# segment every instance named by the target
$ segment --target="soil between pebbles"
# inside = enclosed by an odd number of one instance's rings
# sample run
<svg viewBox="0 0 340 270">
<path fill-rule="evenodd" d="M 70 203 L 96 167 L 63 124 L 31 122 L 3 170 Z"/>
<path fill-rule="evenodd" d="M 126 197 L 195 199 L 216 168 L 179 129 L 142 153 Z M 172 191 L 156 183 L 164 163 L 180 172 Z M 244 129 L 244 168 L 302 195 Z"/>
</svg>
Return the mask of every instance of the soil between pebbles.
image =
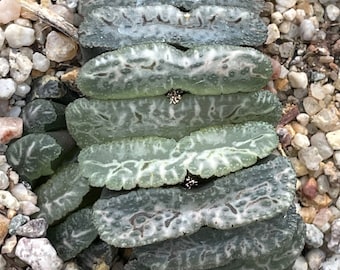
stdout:
<svg viewBox="0 0 340 270">
<path fill-rule="evenodd" d="M 277 127 L 277 132 L 280 138 L 279 152 L 289 157 L 296 171 L 298 178 L 296 189 L 296 203 L 299 212 L 307 225 L 307 236 L 305 249 L 296 262 L 294 269 L 299 270 L 317 269 L 332 270 L 340 269 L 340 112 L 340 4 L 339 0 L 267 0 L 262 16 L 268 26 L 268 38 L 264 45 L 259 49 L 271 57 L 274 69 L 273 77 L 265 88 L 277 94 L 284 105 L 284 116 Z M 1 0 L 0 10 L 7 10 L 0 13 L 0 155 L 0 192 L 6 199 L 0 202 L 0 242 L 1 248 L 0 269 L 25 269 L 28 265 L 35 269 L 49 269 L 49 261 L 52 257 L 58 266 L 63 263 L 57 256 L 52 246 L 43 239 L 47 227 L 42 220 L 34 219 L 29 220 L 29 216 L 38 211 L 36 204 L 37 198 L 27 185 L 19 180 L 19 176 L 9 168 L 4 156 L 8 142 L 22 136 L 22 121 L 20 113 L 30 96 L 34 95 L 36 86 L 32 84 L 32 79 L 48 74 L 72 87 L 76 73 L 73 69 L 79 67 L 80 52 L 76 43 L 57 30 L 38 20 L 35 15 L 22 9 L 16 0 Z M 41 1 L 41 6 L 50 9 L 59 14 L 75 25 L 79 25 L 80 18 L 76 12 L 77 1 L 59 0 L 54 4 L 48 1 Z M 34 240 L 48 250 L 49 258 L 44 266 L 34 266 L 32 260 L 19 254 L 30 242 L 34 246 Z M 64 269 L 78 269 L 76 263 L 64 263 Z M 34 229 L 32 234 L 26 234 L 24 224 Z"/>
</svg>

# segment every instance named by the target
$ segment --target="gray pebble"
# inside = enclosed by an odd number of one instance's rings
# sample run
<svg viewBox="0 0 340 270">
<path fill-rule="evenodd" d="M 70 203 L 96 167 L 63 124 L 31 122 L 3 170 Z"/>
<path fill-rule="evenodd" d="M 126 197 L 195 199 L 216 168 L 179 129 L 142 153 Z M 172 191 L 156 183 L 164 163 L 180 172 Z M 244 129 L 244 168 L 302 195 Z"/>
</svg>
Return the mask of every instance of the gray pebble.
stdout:
<svg viewBox="0 0 340 270">
<path fill-rule="evenodd" d="M 1 190 L 5 190 L 9 185 L 9 181 L 8 177 L 6 173 L 2 171 L 0 171 L 0 188 Z"/>
<path fill-rule="evenodd" d="M 340 151 L 335 151 L 333 156 L 334 160 L 334 162 L 338 169 L 339 168 L 340 170 Z"/>
<path fill-rule="evenodd" d="M 325 160 L 329 158 L 333 155 L 333 150 L 329 144 L 324 133 L 320 132 L 318 132 L 311 137 L 310 142 L 311 140 L 311 145 L 316 147 L 318 149 L 318 153 L 319 153 L 323 160 Z"/>
<path fill-rule="evenodd" d="M 5 35 L 3 30 L 0 26 L 0 48 L 4 45 L 5 37 Z"/>
<path fill-rule="evenodd" d="M 300 160 L 309 170 L 316 171 L 318 170 L 320 166 L 320 162 L 322 161 L 322 158 L 318 152 L 317 148 L 313 146 L 311 146 L 300 150 L 298 153 L 298 156 Z"/>
<path fill-rule="evenodd" d="M 322 232 L 313 224 L 306 224 L 306 244 L 314 248 L 318 248 L 322 246 L 323 244 L 323 238 L 324 236 Z"/>
<path fill-rule="evenodd" d="M 9 100 L 15 92 L 16 90 L 17 85 L 15 81 L 11 78 L 7 78 L 5 79 L 0 79 L 0 99 Z"/>
<path fill-rule="evenodd" d="M 337 19 L 340 15 L 340 11 L 339 7 L 336 6 L 332 4 L 331 4 L 326 7 L 326 13 L 328 18 L 332 21 L 336 21 Z"/>
<path fill-rule="evenodd" d="M 339 254 L 340 252 L 340 218 L 338 218 L 333 221 L 331 225 L 331 237 L 327 245 L 328 248 L 335 253 Z"/>
<path fill-rule="evenodd" d="M 316 30 L 314 25 L 312 21 L 308 19 L 304 19 L 301 23 L 300 26 L 300 36 L 302 40 L 308 41 L 312 40 L 315 34 Z"/>
<path fill-rule="evenodd" d="M 320 194 L 324 194 L 329 192 L 330 188 L 330 183 L 329 185 L 328 177 L 325 175 L 324 174 L 320 175 L 317 179 L 318 187 L 318 191 Z"/>
<path fill-rule="evenodd" d="M 7 263 L 5 259 L 1 254 L 0 256 L 0 269 L 6 269 Z"/>
<path fill-rule="evenodd" d="M 29 85 L 26 83 L 21 83 L 17 85 L 17 88 L 15 92 L 15 95 L 19 96 L 23 98 L 25 98 L 28 93 L 29 93 L 31 89 L 30 85 Z"/>
<path fill-rule="evenodd" d="M 2 57 L 0 59 L 0 77 L 6 77 L 9 72 L 10 69 L 8 60 L 6 58 Z"/>
<path fill-rule="evenodd" d="M 16 229 L 16 235 L 25 236 L 25 237 L 34 238 L 41 237 L 45 236 L 47 229 L 48 225 L 45 219 L 43 218 L 36 218 L 38 219 L 33 219 L 21 226 Z"/>
<path fill-rule="evenodd" d="M 340 270 L 340 254 L 335 254 L 325 260 L 321 265 L 321 268 L 319 269 L 326 270 Z"/>
<path fill-rule="evenodd" d="M 310 270 L 319 270 L 321 264 L 325 259 L 326 255 L 325 252 L 320 249 L 310 249 L 306 255 L 306 259 Z"/>
<path fill-rule="evenodd" d="M 33 55 L 33 69 L 43 72 L 45 72 L 49 69 L 50 65 L 50 60 L 44 55 L 38 52 L 35 52 Z"/>
<path fill-rule="evenodd" d="M 9 234 L 13 235 L 14 234 L 15 234 L 17 229 L 22 225 L 29 221 L 30 219 L 29 217 L 21 214 L 19 214 L 15 216 L 11 219 L 11 221 L 9 225 Z"/>
<path fill-rule="evenodd" d="M 295 49 L 294 43 L 292 42 L 284 42 L 286 43 L 282 43 L 279 47 L 280 56 L 284 58 L 288 58 L 293 57 Z"/>
</svg>

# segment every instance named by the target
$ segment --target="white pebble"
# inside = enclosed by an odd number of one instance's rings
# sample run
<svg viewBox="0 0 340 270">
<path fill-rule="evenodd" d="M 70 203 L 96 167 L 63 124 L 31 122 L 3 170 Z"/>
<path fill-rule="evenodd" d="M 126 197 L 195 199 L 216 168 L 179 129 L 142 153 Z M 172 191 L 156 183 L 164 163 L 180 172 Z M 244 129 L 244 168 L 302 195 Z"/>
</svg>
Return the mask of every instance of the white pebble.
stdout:
<svg viewBox="0 0 340 270">
<path fill-rule="evenodd" d="M 3 0 L 1 1 L 0 2 L 0 11 L 1 9 L 0 16 L 0 24 L 6 24 L 18 18 L 19 18 L 20 14 L 21 7 L 19 1 L 15 0 Z"/>
<path fill-rule="evenodd" d="M 1 249 L 1 253 L 5 254 L 12 253 L 12 252 L 14 249 L 17 243 L 17 239 L 16 235 L 12 235 L 11 237 L 7 238 L 4 244 Z"/>
<path fill-rule="evenodd" d="M 26 27 L 32 28 L 32 24 L 30 20 L 22 18 L 19 18 L 15 20 L 14 21 L 15 24 L 20 25 Z"/>
<path fill-rule="evenodd" d="M 29 93 L 31 89 L 30 85 L 29 85 L 25 83 L 21 83 L 17 85 L 17 88 L 15 92 L 15 95 L 25 98 L 28 93 Z"/>
<path fill-rule="evenodd" d="M 326 7 L 326 12 L 327 16 L 330 20 L 331 21 L 336 21 L 340 14 L 340 10 L 339 7 L 336 6 L 332 4 L 331 4 Z"/>
<path fill-rule="evenodd" d="M 301 114 L 298 114 L 296 118 L 299 123 L 304 126 L 305 126 L 309 123 L 310 117 L 308 114 L 304 113 L 299 113 Z"/>
<path fill-rule="evenodd" d="M 303 256 L 299 256 L 296 260 L 292 268 L 292 270 L 308 270 L 308 265 L 304 257 Z"/>
<path fill-rule="evenodd" d="M 335 130 L 337 131 L 334 131 L 326 133 L 326 137 L 328 142 L 333 149 L 334 150 L 340 150 L 340 130 Z"/>
<path fill-rule="evenodd" d="M 2 171 L 0 171 L 0 188 L 1 190 L 5 190 L 9 185 L 9 181 L 8 177 L 6 173 Z"/>
<path fill-rule="evenodd" d="M 328 143 L 325 134 L 322 132 L 317 132 L 317 133 L 313 135 L 310 139 L 311 143 L 311 145 L 316 147 L 318 150 L 318 152 L 323 159 L 324 160 L 328 159 L 329 158 L 333 155 L 333 151 L 331 147 Z"/>
<path fill-rule="evenodd" d="M 274 42 L 278 39 L 280 38 L 280 32 L 277 25 L 273 23 L 267 26 L 268 36 L 266 41 L 265 44 L 270 44 Z"/>
<path fill-rule="evenodd" d="M 308 83 L 308 78 L 306 73 L 304 72 L 300 72 L 290 71 L 288 74 L 288 78 L 290 83 L 293 88 L 303 88 L 303 89 L 307 87 Z"/>
<path fill-rule="evenodd" d="M 292 25 L 292 23 L 288 21 L 285 21 L 281 23 L 279 27 L 279 29 L 282 34 L 286 34 L 289 33 Z"/>
<path fill-rule="evenodd" d="M 336 166 L 340 169 L 340 151 L 335 151 L 333 155 L 334 162 Z M 340 207 L 339 208 L 340 210 Z"/>
<path fill-rule="evenodd" d="M 335 90 L 335 88 L 332 84 L 328 83 L 329 84 L 326 84 L 322 86 L 325 93 L 326 94 L 333 95 Z"/>
<path fill-rule="evenodd" d="M 19 181 L 19 177 L 18 173 L 12 170 L 10 170 L 9 174 L 9 178 L 12 183 L 16 185 L 16 183 L 17 185 Z"/>
<path fill-rule="evenodd" d="M 6 191 L 0 190 L 0 204 L 3 205 L 9 209 L 11 209 L 18 210 L 20 206 L 18 201 L 17 200 L 10 192 Z"/>
<path fill-rule="evenodd" d="M 50 60 L 44 55 L 38 52 L 35 52 L 33 55 L 33 69 L 43 72 L 45 72 L 49 69 L 50 65 Z"/>
<path fill-rule="evenodd" d="M 340 253 L 340 219 L 336 219 L 332 222 L 331 229 L 331 237 L 327 245 L 328 248 L 332 251 L 338 254 Z"/>
<path fill-rule="evenodd" d="M 15 92 L 16 90 L 17 85 L 15 81 L 11 78 L 6 78 L 8 79 L 0 79 L 0 99 L 9 100 Z"/>
<path fill-rule="evenodd" d="M 40 208 L 39 208 L 31 202 L 29 201 L 21 201 L 19 202 L 20 206 L 20 213 L 24 214 L 25 215 L 29 216 L 40 211 Z"/>
<path fill-rule="evenodd" d="M 326 254 L 320 249 L 312 249 L 307 253 L 306 257 L 308 265 L 310 269 L 311 270 L 319 270 L 321 263 L 325 260 Z"/>
<path fill-rule="evenodd" d="M 320 269 L 325 270 L 339 270 L 340 268 L 340 254 L 333 254 L 333 255 L 325 260 L 321 265 Z"/>
<path fill-rule="evenodd" d="M 35 31 L 31 28 L 26 27 L 12 23 L 12 24 L 8 25 L 5 30 L 5 36 L 9 46 L 13 48 L 18 48 L 26 46 L 29 46 L 33 44 L 35 40 Z"/>
<path fill-rule="evenodd" d="M 300 23 L 305 19 L 306 15 L 305 11 L 302 9 L 296 9 L 296 15 L 295 19 L 296 17 L 296 22 L 299 23 Z"/>
<path fill-rule="evenodd" d="M 303 106 L 305 110 L 306 113 L 311 116 L 316 114 L 317 113 L 322 109 L 318 102 L 315 98 L 309 96 L 305 98 L 304 98 L 303 102 Z"/>
<path fill-rule="evenodd" d="M 7 59 L 2 57 L 0 59 L 0 77 L 6 77 L 6 76 L 8 73 L 10 69 L 9 63 Z"/>
<path fill-rule="evenodd" d="M 312 40 L 314 36 L 316 31 L 315 27 L 313 23 L 310 19 L 305 19 L 301 22 L 300 27 L 300 36 L 302 40 L 308 41 Z"/>
<path fill-rule="evenodd" d="M 298 150 L 308 147 L 310 144 L 309 140 L 307 136 L 299 133 L 297 133 L 294 137 L 291 143 L 294 148 Z"/>
<path fill-rule="evenodd" d="M 63 265 L 63 261 L 59 258 L 54 248 L 51 244 L 47 238 L 43 238 L 31 239 L 24 237 L 19 240 L 15 251 L 15 255 L 25 262 L 30 265 L 32 269 L 37 270 L 58 270 L 62 269 Z"/>
<path fill-rule="evenodd" d="M 300 150 L 299 149 L 298 156 L 301 162 L 305 165 L 307 169 L 314 171 L 317 171 L 320 167 L 320 163 L 322 160 L 322 158 L 318 152 L 317 148 L 313 146 L 309 146 L 311 147 L 304 148 Z"/>
<path fill-rule="evenodd" d="M 297 1 L 298 0 L 276 0 L 276 4 L 286 8 L 291 8 L 295 6 Z"/>
<path fill-rule="evenodd" d="M 313 97 L 319 100 L 323 100 L 325 98 L 326 94 L 323 88 L 320 84 L 314 83 L 313 82 L 310 86 L 311 94 Z"/>
<path fill-rule="evenodd" d="M 283 15 L 284 19 L 291 22 L 295 19 L 296 15 L 296 10 L 293 8 L 292 8 L 288 10 L 283 13 Z"/>
<path fill-rule="evenodd" d="M 283 21 L 283 15 L 279 12 L 278 11 L 271 14 L 271 19 L 272 23 L 277 24 L 275 25 L 280 25 Z"/>
<path fill-rule="evenodd" d="M 10 68 L 10 72 L 11 76 L 17 83 L 21 83 L 25 81 L 29 78 L 33 65 L 33 64 L 29 58 L 29 57 L 19 52 L 10 51 L 9 58 Z"/>
<path fill-rule="evenodd" d="M 3 30 L 0 26 L 0 50 L 4 44 L 5 39 L 5 35 Z"/>
<path fill-rule="evenodd" d="M 19 183 L 16 185 L 10 190 L 14 197 L 19 201 L 29 201 L 33 203 L 33 204 L 37 204 L 37 196 L 32 191 L 27 189 L 22 183 Z"/>
</svg>

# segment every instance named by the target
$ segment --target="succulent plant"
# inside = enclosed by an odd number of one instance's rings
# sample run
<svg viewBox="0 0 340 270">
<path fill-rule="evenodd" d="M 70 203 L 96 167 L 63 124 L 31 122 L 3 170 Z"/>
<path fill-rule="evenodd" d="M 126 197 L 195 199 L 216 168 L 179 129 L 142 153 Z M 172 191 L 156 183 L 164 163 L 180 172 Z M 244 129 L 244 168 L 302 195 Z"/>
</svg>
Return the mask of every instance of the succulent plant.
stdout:
<svg viewBox="0 0 340 270">
<path fill-rule="evenodd" d="M 77 79 L 78 86 L 85 95 L 99 99 L 123 99 L 164 95 L 171 89 L 182 89 L 196 95 L 212 95 L 229 94 L 237 92 L 247 92 L 259 90 L 266 84 L 272 72 L 271 64 L 268 57 L 254 49 L 241 47 L 222 45 L 206 45 L 193 48 L 184 52 L 170 45 L 162 43 L 151 43 L 126 47 L 102 54 L 87 62 L 82 68 Z"/>
<path fill-rule="evenodd" d="M 161 188 L 139 189 L 125 194 L 113 193 L 111 198 L 100 199 L 93 205 L 94 217 L 94 223 L 98 230 L 101 239 L 117 247 L 132 247 L 144 245 L 194 233 L 204 226 L 225 230 L 268 219 L 286 211 L 289 207 L 295 194 L 295 173 L 286 158 L 278 157 L 263 164 L 245 169 L 218 179 L 197 189 L 188 190 L 179 187 L 169 188 Z"/>
<path fill-rule="evenodd" d="M 281 116 L 281 104 L 276 96 L 267 91 L 257 91 L 250 93 L 239 93 L 226 95 L 212 96 L 198 96 L 186 94 L 182 96 L 181 101 L 177 104 L 170 104 L 168 99 L 163 96 L 123 100 L 101 100 L 81 98 L 72 103 L 67 107 L 66 112 L 67 126 L 70 133 L 80 147 L 85 147 L 94 144 L 100 144 L 123 138 L 133 137 L 154 136 L 178 139 L 188 135 L 192 132 L 204 127 L 214 126 L 218 125 L 243 123 L 247 121 L 265 121 L 275 125 Z"/>
<path fill-rule="evenodd" d="M 27 120 L 26 132 L 34 132 L 12 143 L 7 150 L 7 159 L 24 178 L 40 182 L 41 176 L 54 174 L 36 189 L 41 210 L 38 217 L 45 217 L 50 225 L 48 236 L 64 260 L 82 258 L 92 250 L 100 250 L 114 257 L 118 248 L 132 247 L 132 254 L 124 270 L 199 269 L 290 269 L 304 245 L 304 224 L 292 205 L 295 192 L 295 174 L 287 158 L 269 156 L 278 143 L 274 127 L 280 118 L 281 106 L 274 94 L 260 90 L 271 76 L 272 69 L 268 58 L 255 49 L 230 45 L 259 46 L 265 39 L 266 27 L 258 15 L 264 3 L 260 0 L 211 0 L 138 0 L 118 1 L 100 0 L 81 0 L 79 8 L 85 18 L 80 28 L 80 41 L 85 52 L 114 50 L 95 57 L 82 67 L 77 81 L 79 89 L 86 97 L 80 98 L 67 106 L 65 113 L 67 128 L 81 149 L 73 150 L 74 143 L 64 131 L 45 132 L 56 123 L 46 115 L 55 115 L 63 120 L 63 107 L 50 102 L 38 101 L 47 113 L 40 114 L 28 106 L 24 113 Z M 67 149 L 72 151 L 77 159 L 69 157 L 61 166 L 58 162 Z M 92 241 L 98 236 L 107 243 Z M 37 119 L 42 124 L 36 125 L 31 119 Z M 86 265 L 96 260 L 93 256 Z M 101 197 L 95 193 L 102 190 Z M 98 258 L 105 265 L 105 260 Z"/>
</svg>

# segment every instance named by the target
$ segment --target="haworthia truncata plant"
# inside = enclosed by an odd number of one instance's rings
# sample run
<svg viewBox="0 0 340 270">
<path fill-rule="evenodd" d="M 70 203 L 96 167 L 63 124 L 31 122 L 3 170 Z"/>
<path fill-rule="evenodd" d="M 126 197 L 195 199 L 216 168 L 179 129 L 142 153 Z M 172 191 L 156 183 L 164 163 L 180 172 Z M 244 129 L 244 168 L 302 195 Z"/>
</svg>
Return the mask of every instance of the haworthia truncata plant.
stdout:
<svg viewBox="0 0 340 270">
<path fill-rule="evenodd" d="M 255 49 L 223 45 L 214 45 L 195 47 L 184 52 L 164 43 L 150 43 L 152 44 L 137 45 L 102 54 L 87 62 L 82 68 L 78 76 L 77 85 L 85 95 L 99 99 L 127 99 L 163 95 L 172 89 L 181 89 L 197 95 L 212 95 L 229 94 L 237 92 L 249 92 L 259 90 L 266 84 L 272 73 L 270 59 Z"/>
<path fill-rule="evenodd" d="M 201 128 L 217 125 L 243 123 L 247 121 L 265 121 L 276 125 L 281 115 L 281 104 L 275 95 L 267 91 L 259 91 L 251 93 L 240 93 L 227 95 L 213 96 L 198 96 L 186 94 L 177 105 L 169 104 L 168 100 L 162 96 L 136 99 L 122 100 L 112 100 L 108 101 L 82 98 L 75 101 L 68 106 L 66 112 L 67 125 L 69 131 L 80 147 L 85 147 L 94 144 L 99 144 L 109 142 L 115 140 L 129 137 L 156 136 L 179 139 Z"/>
<path fill-rule="evenodd" d="M 265 41 L 267 32 L 266 26 L 257 13 L 247 8 L 232 6 L 217 6 L 211 5 L 199 6 L 189 11 L 183 11 L 171 5 L 152 5 L 154 6 L 120 7 L 105 6 L 97 8 L 88 13 L 84 21 L 80 26 L 79 31 L 80 35 L 79 40 L 83 47 L 99 47 L 111 50 L 136 44 L 155 42 L 165 42 L 186 47 L 191 47 L 206 44 L 223 44 L 253 46 L 259 46 Z"/>
<path fill-rule="evenodd" d="M 246 9 L 259 13 L 263 7 L 263 0 L 200 0 L 113 0 L 79 0 L 78 10 L 80 14 L 85 15 L 95 8 L 106 6 L 130 6 L 134 7 L 139 6 L 149 6 L 153 5 L 166 4 L 171 5 L 187 10 L 191 10 L 200 6 L 211 5 L 248 8 Z"/>
<path fill-rule="evenodd" d="M 59 256 L 65 261 L 76 256 L 81 251 L 89 246 L 97 236 L 97 232 L 92 222 L 92 210 L 88 208 L 85 208 L 71 214 L 64 222 L 57 225 L 48 229 L 48 237 L 57 251 Z"/>
<path fill-rule="evenodd" d="M 115 246 L 122 247 L 135 247 L 178 237 L 185 234 L 192 234 L 204 225 L 223 230 L 246 225 L 256 221 L 269 219 L 287 210 L 295 194 L 295 173 L 288 160 L 281 157 L 277 157 L 265 163 L 248 168 L 218 179 L 198 190 L 187 190 L 178 187 L 170 188 L 163 188 L 141 189 L 122 195 L 114 196 L 108 199 L 99 199 L 93 207 L 94 215 L 94 222 L 102 239 Z"/>
<path fill-rule="evenodd" d="M 110 189 L 116 190 L 125 189 L 132 189 L 136 187 L 158 187 L 164 185 L 173 185 L 184 181 L 187 172 L 205 178 L 224 175 L 252 165 L 260 158 L 267 157 L 277 145 L 278 141 L 275 131 L 270 124 L 263 122 L 248 122 L 244 124 L 223 126 L 206 128 L 192 133 L 176 142 L 175 140 L 158 137 L 150 137 L 118 140 L 107 144 L 93 145 L 81 151 L 78 158 L 82 175 L 88 178 L 91 185 L 100 187 L 105 186 Z"/>
<path fill-rule="evenodd" d="M 217 230 L 206 227 L 191 235 L 168 240 L 158 243 L 134 248 L 131 260 L 123 269 L 128 270 L 192 270 L 203 269 L 226 270 L 291 270 L 294 262 L 304 245 L 304 225 L 300 216 L 295 212 L 295 208 L 291 207 L 288 212 L 265 221 L 257 222 L 241 227 L 228 230 Z"/>
<path fill-rule="evenodd" d="M 78 164 L 74 163 L 75 164 L 70 164 L 61 168 L 45 183 L 40 186 L 35 192 L 38 197 L 38 203 L 40 207 L 40 211 L 37 215 L 37 217 L 43 217 L 50 225 L 55 221 L 59 220 L 75 209 L 79 206 L 84 196 L 89 190 L 89 184 L 87 179 L 81 176 Z"/>
</svg>

